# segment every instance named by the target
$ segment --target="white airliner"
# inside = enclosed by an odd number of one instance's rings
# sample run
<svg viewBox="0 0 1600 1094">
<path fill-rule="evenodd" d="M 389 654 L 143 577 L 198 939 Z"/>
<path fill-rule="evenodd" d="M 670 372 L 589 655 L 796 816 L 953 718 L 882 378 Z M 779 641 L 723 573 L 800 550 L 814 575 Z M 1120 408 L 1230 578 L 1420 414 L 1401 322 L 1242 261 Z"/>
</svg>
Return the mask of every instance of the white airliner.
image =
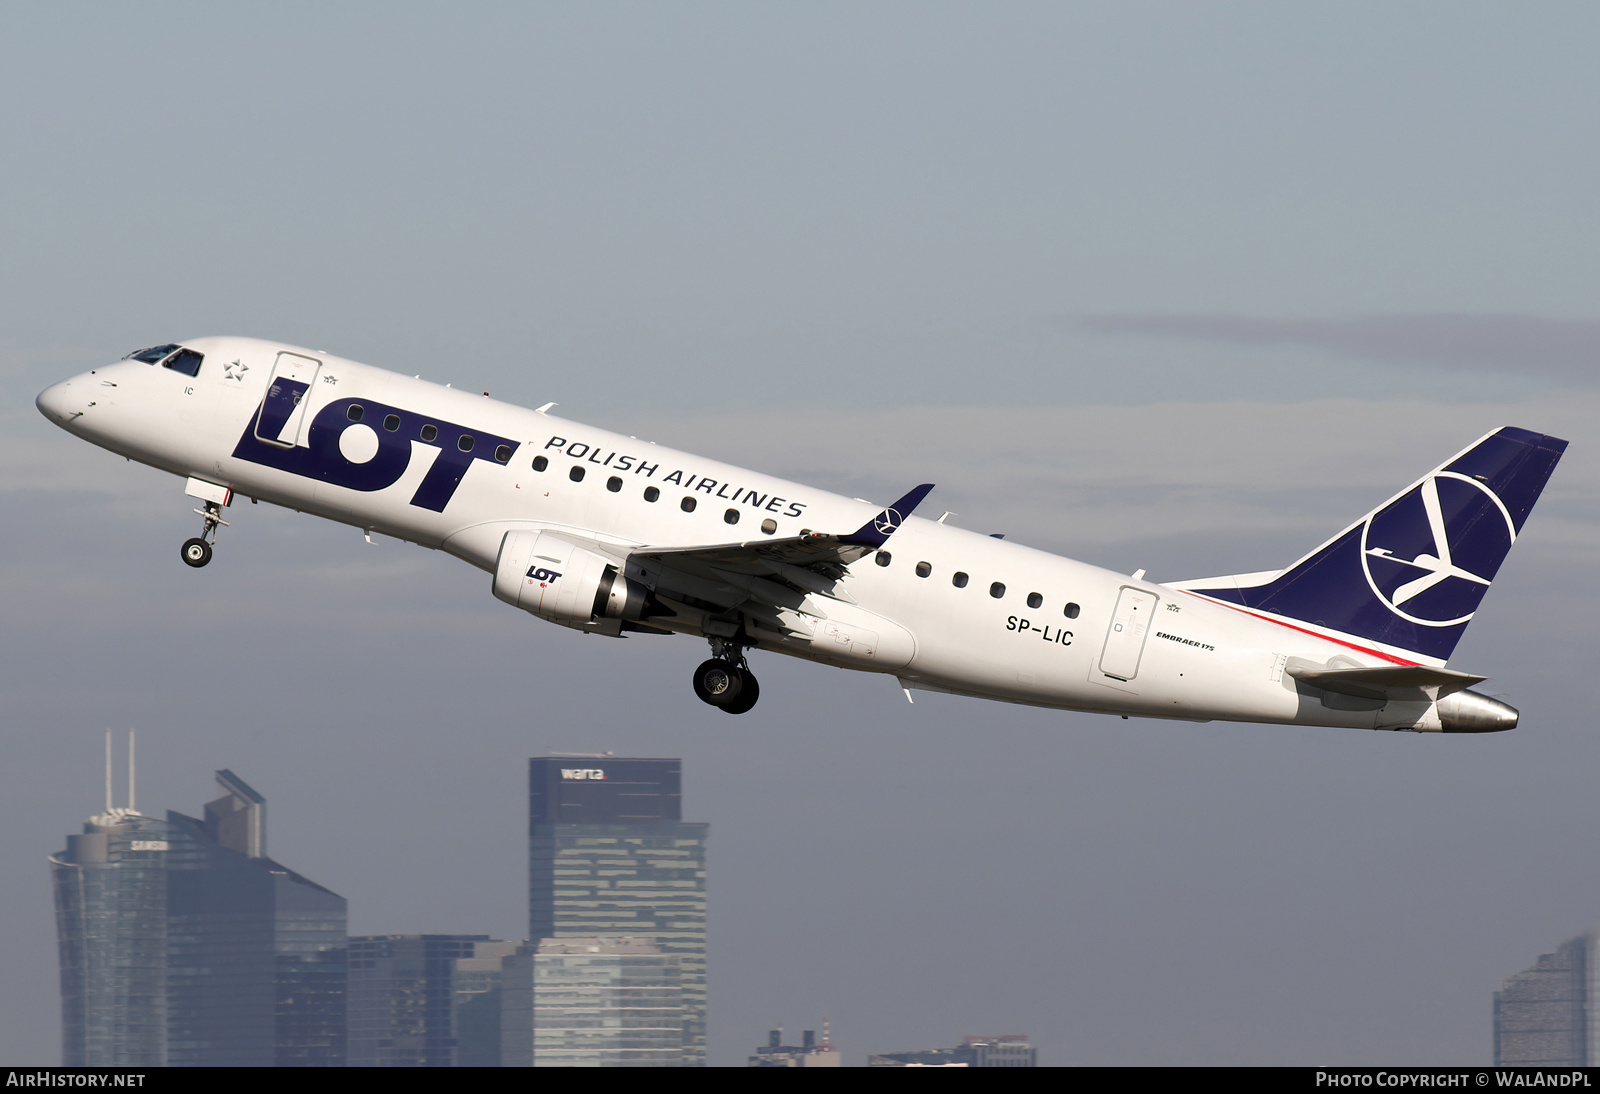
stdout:
<svg viewBox="0 0 1600 1094">
<path fill-rule="evenodd" d="M 901 687 L 1113 715 L 1470 733 L 1513 728 L 1519 715 L 1508 705 L 1468 689 L 1483 679 L 1444 666 L 1566 446 L 1566 441 L 1508 426 L 1483 437 L 1285 570 L 1160 585 L 911 515 L 932 487 L 922 484 L 887 506 L 844 497 L 577 423 L 469 393 L 301 348 L 246 338 L 214 337 L 153 347 L 49 387 L 36 400 L 42 413 L 69 432 L 118 454 L 185 478 L 204 528 L 181 548 L 189 566 L 207 565 L 225 511 L 236 496 L 259 499 L 451 553 L 491 574 L 494 596 L 553 623 L 604 636 L 687 634 L 709 639 L 712 656 L 693 673 L 699 698 L 731 714 L 749 711 L 760 693 L 746 654 L 769 651 L 898 678 Z"/>
</svg>

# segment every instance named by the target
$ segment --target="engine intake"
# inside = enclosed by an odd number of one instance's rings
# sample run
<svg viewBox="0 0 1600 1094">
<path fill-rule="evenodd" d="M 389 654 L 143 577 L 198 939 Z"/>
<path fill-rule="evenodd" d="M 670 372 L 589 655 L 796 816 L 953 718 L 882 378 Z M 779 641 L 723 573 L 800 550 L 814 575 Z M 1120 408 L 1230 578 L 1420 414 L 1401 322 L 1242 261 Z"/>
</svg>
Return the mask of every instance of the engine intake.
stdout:
<svg viewBox="0 0 1600 1094">
<path fill-rule="evenodd" d="M 647 591 L 644 585 L 627 577 L 614 561 L 546 532 L 519 530 L 505 533 L 500 547 L 493 587 L 495 597 L 551 622 L 594 633 L 619 634 L 622 620 L 638 621 L 643 616 Z"/>
</svg>

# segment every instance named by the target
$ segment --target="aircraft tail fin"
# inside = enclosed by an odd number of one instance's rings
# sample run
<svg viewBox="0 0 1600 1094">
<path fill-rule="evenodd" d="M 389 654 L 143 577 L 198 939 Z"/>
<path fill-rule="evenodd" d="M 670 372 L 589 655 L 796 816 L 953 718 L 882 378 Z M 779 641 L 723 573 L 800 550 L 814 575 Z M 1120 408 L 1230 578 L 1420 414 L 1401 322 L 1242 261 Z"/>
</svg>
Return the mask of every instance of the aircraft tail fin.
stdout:
<svg viewBox="0 0 1600 1094">
<path fill-rule="evenodd" d="M 1568 444 L 1563 439 L 1505 426 L 1480 439 L 1283 571 L 1171 583 L 1175 586 L 1215 600 L 1413 653 L 1424 659 L 1442 662 L 1449 658 Z"/>
</svg>

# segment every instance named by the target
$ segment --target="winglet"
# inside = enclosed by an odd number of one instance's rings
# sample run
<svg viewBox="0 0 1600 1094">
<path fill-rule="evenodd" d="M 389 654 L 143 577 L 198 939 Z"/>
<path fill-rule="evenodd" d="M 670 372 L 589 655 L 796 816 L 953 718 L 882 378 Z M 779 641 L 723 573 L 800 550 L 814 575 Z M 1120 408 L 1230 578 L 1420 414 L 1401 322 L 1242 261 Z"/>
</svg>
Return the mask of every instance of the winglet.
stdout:
<svg viewBox="0 0 1600 1094">
<path fill-rule="evenodd" d="M 934 487 L 934 484 L 921 484 L 883 510 L 854 533 L 840 538 L 841 543 L 877 549 L 882 546 L 892 534 Z"/>
</svg>

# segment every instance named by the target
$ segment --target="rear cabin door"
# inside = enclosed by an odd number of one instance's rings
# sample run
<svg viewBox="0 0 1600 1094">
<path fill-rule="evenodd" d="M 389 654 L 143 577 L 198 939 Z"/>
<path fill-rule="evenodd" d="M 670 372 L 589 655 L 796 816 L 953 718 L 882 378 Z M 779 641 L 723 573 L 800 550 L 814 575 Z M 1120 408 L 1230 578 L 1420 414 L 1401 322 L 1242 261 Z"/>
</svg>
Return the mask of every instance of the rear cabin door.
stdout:
<svg viewBox="0 0 1600 1094">
<path fill-rule="evenodd" d="M 1132 587 L 1122 587 L 1100 659 L 1100 670 L 1106 675 L 1119 680 L 1130 681 L 1136 676 L 1158 598 L 1152 594 Z"/>
<path fill-rule="evenodd" d="M 279 352 L 257 419 L 255 435 L 258 440 L 284 447 L 294 447 L 299 440 L 309 402 L 309 393 L 320 368 L 320 361 L 289 352 Z"/>
</svg>

